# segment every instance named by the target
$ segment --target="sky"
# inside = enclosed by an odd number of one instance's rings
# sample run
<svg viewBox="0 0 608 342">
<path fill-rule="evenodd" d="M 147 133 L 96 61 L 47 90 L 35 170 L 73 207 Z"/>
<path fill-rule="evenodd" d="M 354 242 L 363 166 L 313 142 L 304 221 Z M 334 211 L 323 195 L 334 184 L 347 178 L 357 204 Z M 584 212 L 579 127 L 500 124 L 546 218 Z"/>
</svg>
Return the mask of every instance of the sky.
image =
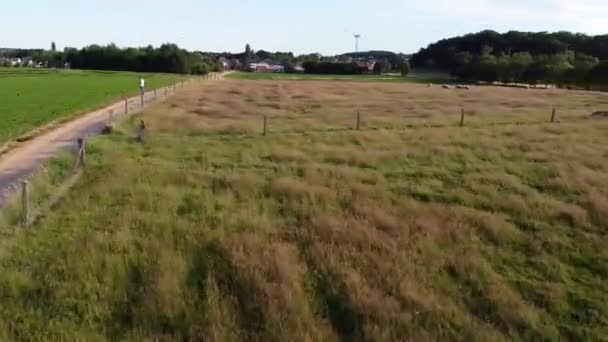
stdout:
<svg viewBox="0 0 608 342">
<path fill-rule="evenodd" d="M 241 52 L 249 42 L 254 50 L 291 51 L 297 54 L 317 52 L 327 55 L 349 52 L 355 49 L 354 33 L 361 34 L 360 50 L 387 50 L 406 53 L 412 53 L 440 39 L 488 29 L 504 32 L 511 30 L 528 31 L 558 31 L 563 30 L 593 34 L 608 34 L 608 0 L 335 0 L 307 0 L 303 1 L 269 0 L 146 0 L 32 0 L 24 1 L 12 0 L 2 4 L 0 14 L 0 47 L 15 48 L 49 48 L 53 40 L 59 48 L 114 43 L 122 47 L 154 45 L 171 42 L 191 50 Z"/>
</svg>

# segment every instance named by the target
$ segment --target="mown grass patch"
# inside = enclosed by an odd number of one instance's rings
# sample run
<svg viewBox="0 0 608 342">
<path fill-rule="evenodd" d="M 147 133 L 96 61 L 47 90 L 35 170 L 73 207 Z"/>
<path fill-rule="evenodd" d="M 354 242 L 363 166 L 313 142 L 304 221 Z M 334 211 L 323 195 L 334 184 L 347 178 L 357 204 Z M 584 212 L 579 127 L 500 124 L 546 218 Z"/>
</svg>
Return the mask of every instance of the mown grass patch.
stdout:
<svg viewBox="0 0 608 342">
<path fill-rule="evenodd" d="M 161 74 L 141 74 L 126 72 L 80 71 L 35 69 L 0 68 L 0 127 L 0 145 L 11 139 L 15 139 L 41 125 L 57 120 L 68 118 L 74 115 L 117 101 L 122 97 L 138 94 L 138 81 L 140 76 L 146 77 L 148 89 L 157 88 L 168 85 L 180 79 L 179 75 Z"/>
</svg>

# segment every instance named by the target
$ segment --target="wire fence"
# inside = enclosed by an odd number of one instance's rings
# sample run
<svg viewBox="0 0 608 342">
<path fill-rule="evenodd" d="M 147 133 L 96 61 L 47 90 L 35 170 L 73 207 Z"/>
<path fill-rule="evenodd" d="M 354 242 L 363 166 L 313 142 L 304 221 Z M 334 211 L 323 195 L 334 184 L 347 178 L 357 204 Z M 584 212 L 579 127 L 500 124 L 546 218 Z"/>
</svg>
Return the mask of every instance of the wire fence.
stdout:
<svg viewBox="0 0 608 342">
<path fill-rule="evenodd" d="M 225 118 L 221 117 L 200 117 L 196 120 L 207 120 L 199 128 L 193 127 L 200 135 L 245 134 L 259 134 L 266 136 L 285 134 L 292 134 L 357 131 L 394 130 L 403 130 L 427 128 L 458 127 L 478 128 L 502 126 L 527 126 L 547 124 L 561 124 L 586 122 L 591 119 L 599 119 L 608 118 L 608 112 L 598 112 L 586 114 L 575 113 L 559 109 L 555 107 L 533 116 L 522 113 L 513 113 L 509 115 L 490 115 L 486 116 L 470 112 L 463 108 L 452 114 L 444 114 L 433 116 L 381 116 L 359 110 L 355 110 L 351 112 L 333 113 L 329 115 L 318 114 L 310 115 L 252 115 L 244 117 Z"/>
<path fill-rule="evenodd" d="M 474 111 L 470 112 L 463 108 L 453 115 L 441 115 L 440 121 L 430 119 L 425 116 L 416 117 L 414 116 L 392 117 L 386 122 L 375 116 L 358 109 L 351 112 L 335 113 L 331 116 L 309 115 L 290 116 L 286 115 L 266 115 L 252 116 L 246 119 L 230 119 L 225 127 L 212 125 L 206 132 L 211 135 L 217 134 L 238 133 L 259 134 L 265 137 L 273 135 L 359 131 L 388 130 L 407 130 L 423 128 L 460 127 L 480 128 L 496 126 L 508 126 L 539 125 L 582 122 L 592 118 L 608 118 L 608 112 L 597 112 L 591 115 L 575 115 L 554 107 L 545 113 L 532 118 L 524 115 L 514 115 L 507 120 L 496 120 L 483 118 Z M 53 206 L 77 180 L 86 164 L 86 136 L 80 136 L 75 140 L 74 164 L 73 169 L 69 176 L 45 203 L 33 209 L 29 198 L 31 183 L 26 180 L 21 181 L 20 216 L 20 224 L 26 228 L 36 221 L 39 215 Z M 183 81 L 164 87 L 141 93 L 140 98 L 127 98 L 122 105 L 109 107 L 106 111 L 108 118 L 103 120 L 107 126 L 115 121 L 142 110 L 148 105 L 160 99 L 165 99 L 175 94 L 186 85 L 203 81 L 221 79 L 222 74 L 210 74 L 203 77 Z M 146 121 L 141 120 L 136 128 L 135 141 L 143 142 L 147 127 Z M 220 119 L 214 118 L 204 118 L 211 121 Z"/>
<path fill-rule="evenodd" d="M 55 205 L 76 182 L 80 176 L 86 164 L 86 144 L 88 137 L 101 134 L 114 122 L 135 113 L 140 112 L 146 107 L 160 100 L 168 98 L 187 86 L 207 80 L 219 80 L 223 76 L 218 73 L 212 73 L 199 77 L 180 81 L 167 86 L 140 93 L 138 97 L 125 98 L 122 102 L 112 105 L 96 112 L 98 119 L 91 122 L 90 127 L 86 127 L 78 132 L 72 134 L 79 134 L 74 140 L 74 149 L 73 166 L 66 176 L 46 198 L 42 203 L 32 200 L 32 193 L 36 191 L 36 181 L 32 179 L 37 170 L 36 168 L 9 187 L 13 189 L 0 204 L 0 210 L 5 210 L 7 206 L 12 204 L 19 213 L 15 223 L 25 228 L 30 226 L 45 212 Z M 136 139 L 142 141 L 145 130 L 145 124 L 142 120 L 137 132 Z M 21 195 L 16 198 L 17 194 Z M 47 157 L 52 157 L 54 154 Z"/>
</svg>

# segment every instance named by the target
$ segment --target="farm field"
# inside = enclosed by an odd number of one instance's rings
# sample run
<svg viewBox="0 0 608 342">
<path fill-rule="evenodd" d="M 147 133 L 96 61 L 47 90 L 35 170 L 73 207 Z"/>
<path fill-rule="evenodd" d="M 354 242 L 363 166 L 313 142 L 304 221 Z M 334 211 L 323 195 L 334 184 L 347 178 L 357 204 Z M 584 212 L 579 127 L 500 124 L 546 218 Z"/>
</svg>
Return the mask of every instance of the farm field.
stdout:
<svg viewBox="0 0 608 342">
<path fill-rule="evenodd" d="M 12 139 L 17 138 L 39 126 L 58 120 L 62 120 L 98 107 L 117 101 L 122 97 L 135 95 L 138 91 L 138 80 L 139 74 L 126 72 L 78 71 L 63 71 L 41 69 L 0 68 L 0 138 L 0 145 Z M 145 74 L 148 90 L 173 83 L 178 80 L 181 76 L 165 74 Z"/>
<path fill-rule="evenodd" d="M 271 341 L 410 340 L 603 340 L 608 334 L 608 121 L 584 119 L 593 111 L 608 107 L 608 97 L 599 93 L 476 87 L 469 91 L 446 90 L 402 83 L 251 81 L 225 80 L 195 86 L 118 125 L 111 135 L 90 140 L 86 170 L 64 199 L 27 231 L 12 226 L 16 213 L 11 207 L 0 222 L 0 234 L 5 246 L 0 254 L 0 340 L 267 340 Z M 146 120 L 147 131 L 143 143 L 134 142 L 133 133 L 140 119 Z M 64 156 L 50 166 L 48 178 L 59 178 L 61 165 L 69 165 Z M 353 130 L 356 110 L 361 112 L 361 130 Z M 460 109 L 464 107 L 467 115 L 464 127 L 459 127 Z M 547 122 L 555 105 L 560 123 Z M 267 115 L 267 135 L 262 136 L 262 116 Z"/>
<path fill-rule="evenodd" d="M 226 75 L 227 78 L 243 80 L 311 80 L 340 81 L 387 82 L 420 83 L 451 83 L 453 82 L 448 74 L 433 72 L 420 72 L 412 71 L 406 78 L 396 74 L 384 75 L 319 75 L 313 74 L 269 73 L 247 72 L 234 72 Z"/>
</svg>

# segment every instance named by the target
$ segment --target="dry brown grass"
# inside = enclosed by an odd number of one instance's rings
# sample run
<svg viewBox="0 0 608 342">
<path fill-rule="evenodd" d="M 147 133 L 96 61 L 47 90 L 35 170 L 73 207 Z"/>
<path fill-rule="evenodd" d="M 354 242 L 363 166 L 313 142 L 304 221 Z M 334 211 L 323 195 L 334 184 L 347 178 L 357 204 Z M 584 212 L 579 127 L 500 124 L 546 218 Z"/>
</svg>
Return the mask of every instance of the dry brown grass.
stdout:
<svg viewBox="0 0 608 342">
<path fill-rule="evenodd" d="M 45 339 L 67 331 L 72 339 L 328 341 L 349 340 L 389 341 L 416 340 L 601 340 L 608 332 L 608 256 L 606 232 L 608 228 L 608 122 L 580 120 L 589 104 L 605 104 L 605 96 L 593 93 L 486 88 L 457 92 L 406 84 L 311 82 L 255 82 L 223 81 L 196 88 L 142 114 L 150 129 L 143 144 L 132 142 L 132 125 L 91 144 L 90 160 L 82 181 L 67 199 L 27 234 L 21 235 L 2 261 L 0 331 L 11 339 Z M 489 125 L 496 120 L 547 120 L 552 100 L 569 109 L 561 124 Z M 459 127 L 452 120 L 461 102 L 476 112 L 471 126 Z M 357 107 L 366 110 L 364 131 L 346 129 Z M 265 137 L 260 134 L 261 114 L 271 115 L 271 130 Z"/>
<path fill-rule="evenodd" d="M 168 101 L 165 107 L 158 107 L 159 111 L 171 110 L 172 115 L 153 127 L 171 132 L 177 129 L 202 130 L 216 129 L 227 131 L 261 131 L 262 116 L 268 116 L 271 130 L 284 131 L 338 128 L 353 128 L 356 110 L 361 112 L 365 127 L 401 127 L 409 125 L 458 124 L 461 107 L 465 109 L 468 124 L 532 122 L 547 122 L 553 107 L 558 108 L 558 120 L 579 120 L 593 111 L 608 104 L 608 97 L 596 93 L 560 90 L 531 90 L 489 87 L 475 87 L 468 91 L 438 89 L 415 84 L 340 82 L 246 81 L 226 80 L 219 83 L 209 83 L 179 94 Z"/>
</svg>

